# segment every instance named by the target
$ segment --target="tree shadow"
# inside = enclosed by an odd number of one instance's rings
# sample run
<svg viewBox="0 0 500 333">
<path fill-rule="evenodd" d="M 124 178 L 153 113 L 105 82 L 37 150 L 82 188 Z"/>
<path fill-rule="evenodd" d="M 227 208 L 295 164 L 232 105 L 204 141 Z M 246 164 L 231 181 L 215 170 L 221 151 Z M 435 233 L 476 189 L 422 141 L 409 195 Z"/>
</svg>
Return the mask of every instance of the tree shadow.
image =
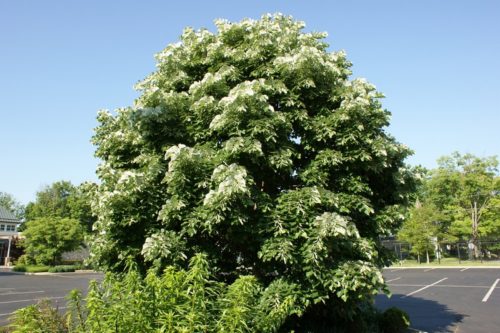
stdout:
<svg viewBox="0 0 500 333">
<path fill-rule="evenodd" d="M 435 301 L 416 297 L 408 296 L 401 294 L 394 294 L 389 299 L 386 295 L 378 294 L 375 300 L 376 307 L 380 310 L 384 310 L 390 307 L 396 307 L 406 311 L 409 315 L 412 328 L 424 331 L 430 333 L 455 332 L 456 325 L 461 323 L 466 316 L 462 314 L 452 311 L 448 306 Z"/>
<path fill-rule="evenodd" d="M 0 277 L 3 276 L 21 275 L 25 275 L 24 272 L 20 272 L 6 271 L 0 271 Z"/>
</svg>

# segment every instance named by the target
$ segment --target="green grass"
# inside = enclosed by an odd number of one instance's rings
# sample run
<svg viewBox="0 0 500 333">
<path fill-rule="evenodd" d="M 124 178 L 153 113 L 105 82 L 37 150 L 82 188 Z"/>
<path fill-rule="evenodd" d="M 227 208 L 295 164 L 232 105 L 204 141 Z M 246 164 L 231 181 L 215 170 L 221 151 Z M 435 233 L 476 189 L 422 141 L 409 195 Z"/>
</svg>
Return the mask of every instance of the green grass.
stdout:
<svg viewBox="0 0 500 333">
<path fill-rule="evenodd" d="M 63 265 L 55 266 L 35 265 L 16 265 L 13 269 L 13 271 L 18 272 L 26 272 L 30 273 L 47 272 L 53 273 L 68 272 L 74 272 L 77 268 L 78 270 L 80 266 L 76 265 Z"/>
<path fill-rule="evenodd" d="M 406 259 L 400 262 L 396 262 L 390 267 L 428 267 L 451 266 L 500 266 L 500 260 L 490 261 L 485 261 L 481 262 L 480 260 L 461 260 L 460 262 L 455 258 L 443 258 L 440 263 L 436 260 L 431 261 L 428 265 L 424 260 L 420 264 L 415 260 L 410 259 Z"/>
<path fill-rule="evenodd" d="M 20 272 L 26 272 L 33 273 L 42 272 L 46 272 L 48 271 L 50 267 L 49 266 L 39 265 L 16 265 L 13 269 L 13 271 Z"/>
</svg>

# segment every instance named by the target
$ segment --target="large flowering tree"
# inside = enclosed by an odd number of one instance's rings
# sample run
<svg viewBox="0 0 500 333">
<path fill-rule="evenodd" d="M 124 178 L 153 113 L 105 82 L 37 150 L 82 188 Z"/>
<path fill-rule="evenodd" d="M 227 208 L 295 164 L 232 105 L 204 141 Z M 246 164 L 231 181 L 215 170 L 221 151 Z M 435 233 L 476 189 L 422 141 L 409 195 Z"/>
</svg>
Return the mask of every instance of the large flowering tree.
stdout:
<svg viewBox="0 0 500 333">
<path fill-rule="evenodd" d="M 230 283 L 240 275 L 254 275 L 263 286 L 274 286 L 274 294 L 267 294 L 267 298 L 290 296 L 296 315 L 283 325 L 296 328 L 301 318 L 326 325 L 328 318 L 350 317 L 384 285 L 379 268 L 386 262 L 378 237 L 391 233 L 401 223 L 401 209 L 406 203 L 414 181 L 403 161 L 411 151 L 385 132 L 391 114 L 380 106 L 381 94 L 364 79 L 351 79 L 350 63 L 343 52 L 328 52 L 324 33 L 305 33 L 303 23 L 281 15 L 267 15 L 258 20 L 244 20 L 238 23 L 216 20 L 217 31 L 185 29 L 179 43 L 172 44 L 157 55 L 157 70 L 138 85 L 141 95 L 132 107 L 117 110 L 115 115 L 105 111 L 98 113 L 99 125 L 93 138 L 101 164 L 97 170 L 101 181 L 93 207 L 98 219 L 95 225 L 96 235 L 91 244 L 93 262 L 109 269 L 120 269 L 127 258 L 132 257 L 143 266 L 185 265 L 197 253 L 206 253 L 218 279 Z"/>
</svg>

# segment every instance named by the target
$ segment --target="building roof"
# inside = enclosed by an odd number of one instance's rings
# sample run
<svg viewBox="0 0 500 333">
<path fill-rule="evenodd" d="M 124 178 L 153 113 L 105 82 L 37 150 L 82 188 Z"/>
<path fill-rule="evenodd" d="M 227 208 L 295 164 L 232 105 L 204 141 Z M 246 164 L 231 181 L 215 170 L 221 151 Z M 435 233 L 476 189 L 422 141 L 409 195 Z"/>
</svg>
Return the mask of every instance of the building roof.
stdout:
<svg viewBox="0 0 500 333">
<path fill-rule="evenodd" d="M 18 223 L 22 222 L 14 215 L 14 213 L 2 206 L 0 206 L 0 222 L 11 222 Z"/>
</svg>

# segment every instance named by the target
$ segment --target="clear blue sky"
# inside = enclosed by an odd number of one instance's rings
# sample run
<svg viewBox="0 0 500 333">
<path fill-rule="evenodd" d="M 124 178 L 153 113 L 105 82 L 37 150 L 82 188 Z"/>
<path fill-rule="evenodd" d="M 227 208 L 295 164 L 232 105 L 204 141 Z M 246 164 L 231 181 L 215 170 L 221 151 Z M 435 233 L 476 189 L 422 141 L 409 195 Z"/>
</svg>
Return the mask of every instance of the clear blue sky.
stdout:
<svg viewBox="0 0 500 333">
<path fill-rule="evenodd" d="M 58 1 L 0 1 L 0 191 L 8 192 L 24 203 L 34 199 L 35 193 L 43 186 L 58 180 L 71 180 L 75 185 L 85 180 L 96 180 L 95 171 L 98 162 L 93 156 L 94 147 L 89 142 L 96 124 L 95 117 L 98 110 L 131 105 L 136 95 L 133 85 L 154 70 L 153 54 L 176 41 L 185 26 L 214 30 L 213 20 L 220 17 L 235 21 L 247 17 L 258 18 L 264 13 L 283 12 L 306 22 L 307 30 L 328 31 L 331 50 L 344 49 L 353 63 L 354 77 L 365 77 L 387 96 L 383 105 L 394 114 L 388 131 L 416 152 L 408 163 L 434 167 L 437 158 L 457 150 L 483 156 L 500 155 L 500 1 L 461 1 L 453 0 L 383 1 L 269 1 L 104 1 L 100 0 Z"/>
</svg>

